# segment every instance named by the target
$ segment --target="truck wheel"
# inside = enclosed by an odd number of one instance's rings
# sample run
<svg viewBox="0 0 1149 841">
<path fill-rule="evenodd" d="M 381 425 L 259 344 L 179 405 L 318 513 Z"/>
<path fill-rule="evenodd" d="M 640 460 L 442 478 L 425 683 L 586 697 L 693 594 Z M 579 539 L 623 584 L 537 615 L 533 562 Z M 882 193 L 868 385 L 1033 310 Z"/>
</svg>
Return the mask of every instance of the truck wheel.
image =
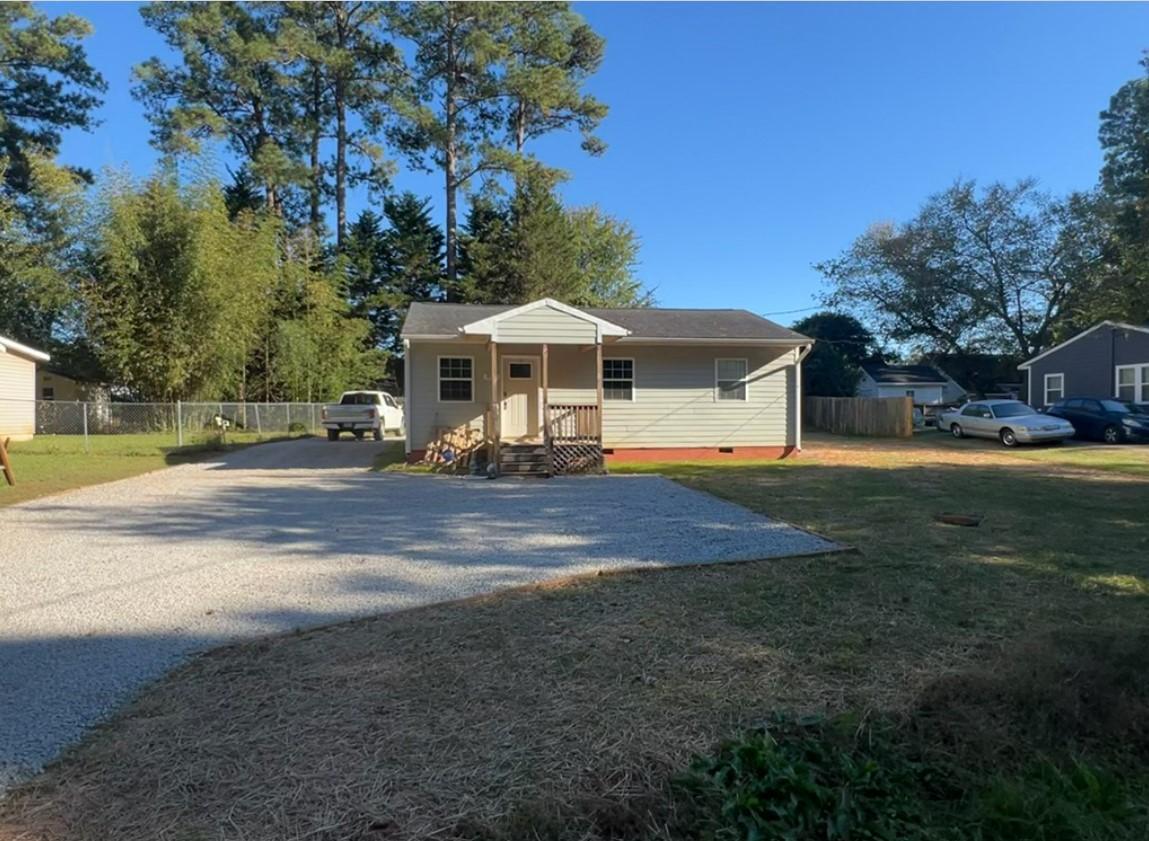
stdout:
<svg viewBox="0 0 1149 841">
<path fill-rule="evenodd" d="M 335 429 L 326 429 L 327 435 L 327 440 L 333 442 L 338 440 L 339 436 L 339 430 Z"/>
<path fill-rule="evenodd" d="M 384 434 L 382 428 L 376 428 L 373 433 L 373 437 L 375 441 L 384 441 Z"/>
</svg>

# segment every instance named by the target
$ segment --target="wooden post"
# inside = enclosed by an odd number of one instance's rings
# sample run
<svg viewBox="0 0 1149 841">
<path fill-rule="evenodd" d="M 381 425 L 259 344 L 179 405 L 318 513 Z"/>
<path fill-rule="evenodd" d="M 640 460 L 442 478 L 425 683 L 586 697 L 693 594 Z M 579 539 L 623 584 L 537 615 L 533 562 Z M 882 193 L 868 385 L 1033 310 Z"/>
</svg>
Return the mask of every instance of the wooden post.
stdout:
<svg viewBox="0 0 1149 841">
<path fill-rule="evenodd" d="M 4 438 L 0 440 L 0 465 L 2 465 L 3 473 L 8 485 L 12 486 L 16 485 L 7 447 L 11 438 Z"/>
<path fill-rule="evenodd" d="M 596 423 L 600 457 L 600 463 L 602 460 L 602 451 L 604 443 L 603 438 L 603 406 L 604 402 L 603 385 L 603 352 L 601 341 L 596 344 L 596 391 L 597 419 Z"/>
<path fill-rule="evenodd" d="M 499 463 L 500 435 L 500 423 L 498 383 L 499 379 L 497 345 L 494 341 L 489 341 L 489 345 L 491 403 L 490 410 L 492 421 L 492 428 L 490 432 L 493 462 L 497 467 Z"/>
<path fill-rule="evenodd" d="M 554 471 L 553 445 L 551 437 L 549 406 L 549 351 L 548 344 L 542 343 L 542 404 L 544 443 L 546 453 L 548 472 L 553 475 Z"/>
</svg>

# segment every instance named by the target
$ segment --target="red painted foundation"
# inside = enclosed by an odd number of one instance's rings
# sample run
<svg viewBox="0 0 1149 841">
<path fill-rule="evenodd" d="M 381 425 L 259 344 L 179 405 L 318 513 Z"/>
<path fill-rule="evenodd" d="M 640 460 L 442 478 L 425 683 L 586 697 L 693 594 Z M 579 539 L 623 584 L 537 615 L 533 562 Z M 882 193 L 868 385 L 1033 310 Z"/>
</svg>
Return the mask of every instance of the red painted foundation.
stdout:
<svg viewBox="0 0 1149 841">
<path fill-rule="evenodd" d="M 427 452 L 424 448 L 419 450 L 412 450 L 406 454 L 406 464 L 417 464 L 423 461 Z"/>
<path fill-rule="evenodd" d="M 616 448 L 605 456 L 606 462 L 665 461 L 779 459 L 798 455 L 801 450 L 791 446 L 751 446 L 730 448 L 732 452 L 720 452 L 718 448 L 677 447 L 659 448 Z"/>
</svg>

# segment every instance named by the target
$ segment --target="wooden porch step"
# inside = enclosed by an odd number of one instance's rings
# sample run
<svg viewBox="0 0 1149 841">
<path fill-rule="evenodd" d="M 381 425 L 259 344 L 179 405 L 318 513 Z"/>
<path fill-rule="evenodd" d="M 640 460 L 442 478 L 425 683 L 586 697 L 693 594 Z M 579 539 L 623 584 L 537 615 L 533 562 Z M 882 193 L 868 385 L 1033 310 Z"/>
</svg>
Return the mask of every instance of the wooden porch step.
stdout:
<svg viewBox="0 0 1149 841">
<path fill-rule="evenodd" d="M 534 476 L 545 477 L 550 475 L 548 454 L 545 445 L 533 444 L 506 444 L 501 447 L 499 453 L 499 469 L 502 474 L 507 475 Z"/>
</svg>

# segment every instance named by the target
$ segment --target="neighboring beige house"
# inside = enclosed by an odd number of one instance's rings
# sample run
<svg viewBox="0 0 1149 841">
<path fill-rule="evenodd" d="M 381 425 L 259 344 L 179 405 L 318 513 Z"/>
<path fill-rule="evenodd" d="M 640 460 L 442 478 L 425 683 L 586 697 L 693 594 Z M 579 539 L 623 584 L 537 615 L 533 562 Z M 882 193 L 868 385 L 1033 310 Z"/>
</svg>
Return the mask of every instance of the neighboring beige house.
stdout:
<svg viewBox="0 0 1149 841">
<path fill-rule="evenodd" d="M 405 402 L 408 459 L 419 460 L 433 443 L 460 427 L 477 430 L 503 471 L 514 472 L 565 472 L 600 467 L 605 458 L 781 457 L 800 449 L 800 363 L 814 341 L 745 310 L 613 309 L 579 309 L 549 298 L 520 306 L 413 303 L 401 331 L 405 349 Z M 537 468 L 515 470 L 517 462 Z"/>
<path fill-rule="evenodd" d="M 67 402 L 84 401 L 98 402 L 108 400 L 107 389 L 99 385 L 70 377 L 53 369 L 42 366 L 37 368 L 36 381 L 36 394 L 38 400 Z"/>
<path fill-rule="evenodd" d="M 0 335 L 0 437 L 23 440 L 32 438 L 35 432 L 36 400 L 36 377 L 37 363 L 49 361 L 50 355 Z"/>
</svg>

